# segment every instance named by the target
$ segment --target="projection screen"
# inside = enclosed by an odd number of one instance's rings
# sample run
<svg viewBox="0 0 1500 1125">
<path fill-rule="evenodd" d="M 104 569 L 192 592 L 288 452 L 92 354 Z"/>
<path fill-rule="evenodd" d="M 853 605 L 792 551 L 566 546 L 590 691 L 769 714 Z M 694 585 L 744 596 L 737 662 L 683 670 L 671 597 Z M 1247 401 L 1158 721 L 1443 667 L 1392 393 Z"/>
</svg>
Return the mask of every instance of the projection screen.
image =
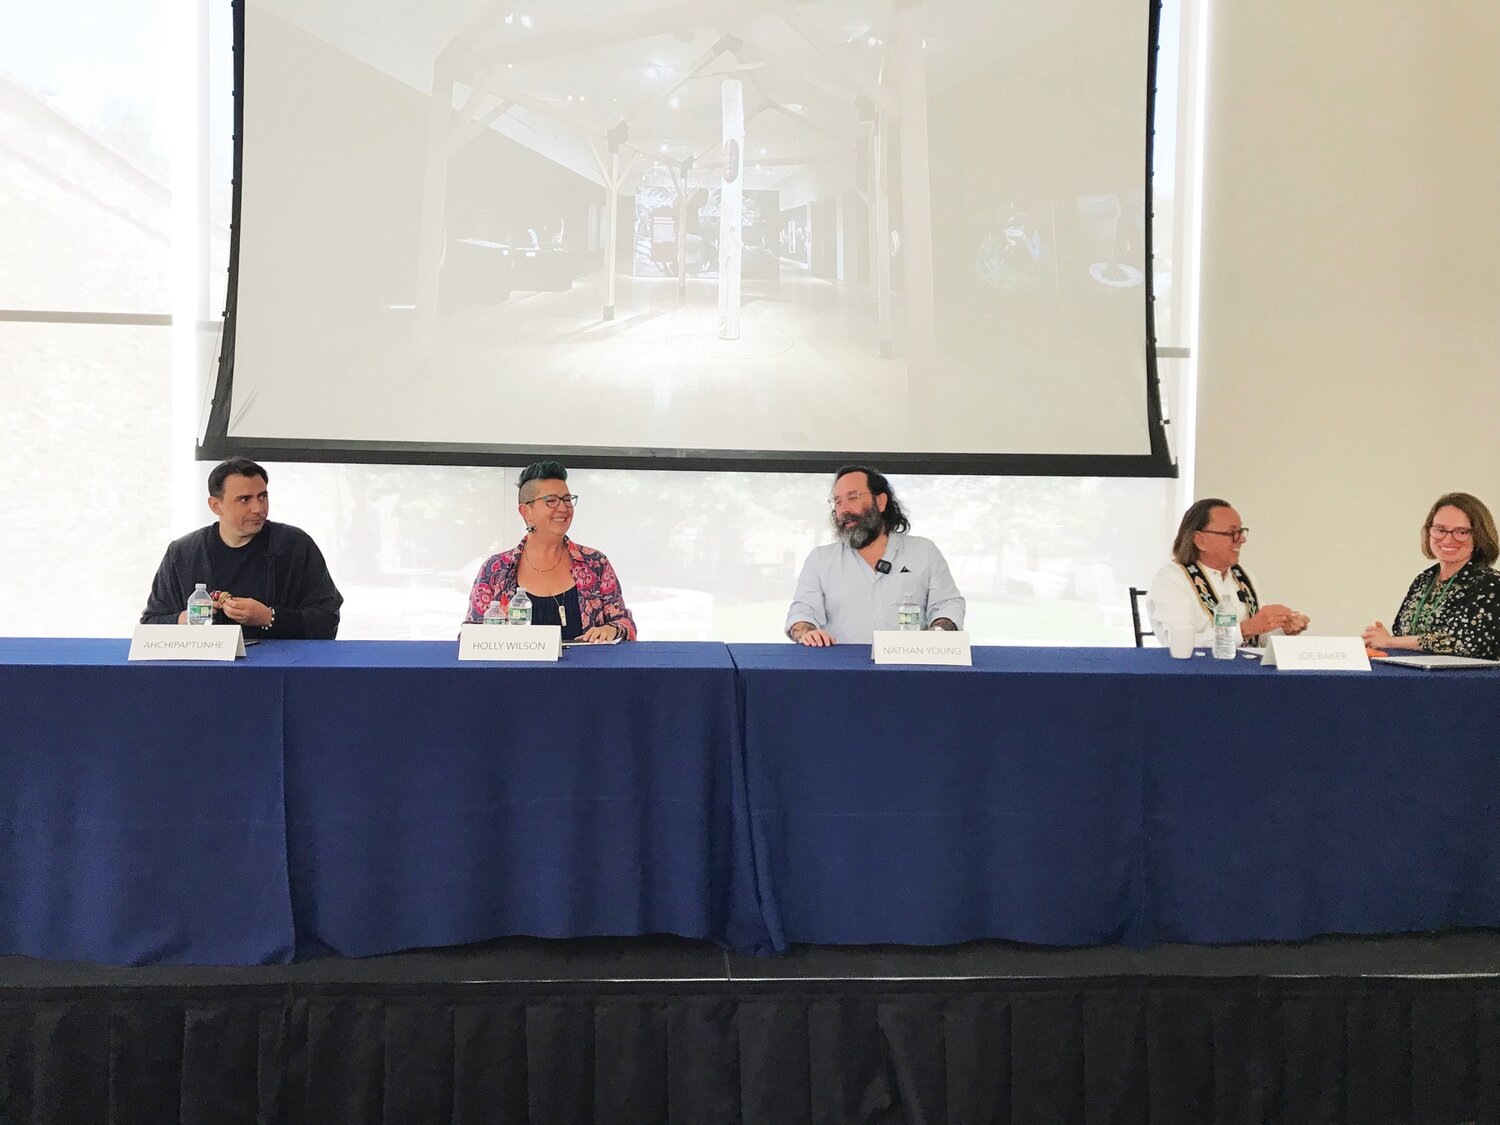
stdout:
<svg viewBox="0 0 1500 1125">
<path fill-rule="evenodd" d="M 240 0 L 237 12 L 237 168 L 229 311 L 204 456 L 250 450 L 261 456 L 505 463 L 542 449 L 585 463 L 641 467 L 814 469 L 857 454 L 904 471 L 1170 474 L 1157 392 L 1151 322 L 1149 143 L 1156 15 L 1150 0 L 792 0 L 516 0 L 516 7 L 479 0 Z"/>
</svg>

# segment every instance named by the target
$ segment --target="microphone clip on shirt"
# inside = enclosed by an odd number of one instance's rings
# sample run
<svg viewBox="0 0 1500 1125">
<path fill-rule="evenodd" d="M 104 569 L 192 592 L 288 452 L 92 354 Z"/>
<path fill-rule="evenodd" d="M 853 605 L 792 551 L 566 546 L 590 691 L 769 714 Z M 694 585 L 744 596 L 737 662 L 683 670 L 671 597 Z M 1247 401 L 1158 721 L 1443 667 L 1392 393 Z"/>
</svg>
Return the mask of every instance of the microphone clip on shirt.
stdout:
<svg viewBox="0 0 1500 1125">
<path fill-rule="evenodd" d="M 888 560 L 882 559 L 875 564 L 875 570 L 881 574 L 887 574 L 891 572 L 892 566 Z"/>
</svg>

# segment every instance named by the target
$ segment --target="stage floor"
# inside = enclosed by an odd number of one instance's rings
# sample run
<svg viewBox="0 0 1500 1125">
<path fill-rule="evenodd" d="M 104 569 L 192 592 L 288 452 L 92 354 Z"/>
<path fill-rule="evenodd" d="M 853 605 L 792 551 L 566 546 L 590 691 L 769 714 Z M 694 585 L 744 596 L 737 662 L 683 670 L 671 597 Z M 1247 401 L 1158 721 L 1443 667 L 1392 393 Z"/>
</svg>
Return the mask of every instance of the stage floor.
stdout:
<svg viewBox="0 0 1500 1125">
<path fill-rule="evenodd" d="M 1500 978 L 1500 931 L 1487 929 L 1371 937 L 1328 936 L 1301 943 L 1258 943 L 1220 946 L 1159 945 L 1144 952 L 1121 947 L 1053 948 L 992 941 L 932 948 L 897 946 L 851 947 L 797 946 L 781 957 L 749 957 L 728 953 L 712 944 L 671 937 L 548 939 L 512 938 L 471 945 L 354 959 L 323 957 L 280 966 L 150 966 L 134 968 L 0 956 L 0 988 L 256 986 L 286 984 L 445 984 L 525 982 L 691 982 L 701 984 L 818 981 L 1066 980 L 1111 977 L 1192 978 L 1258 977 L 1279 978 Z"/>
</svg>

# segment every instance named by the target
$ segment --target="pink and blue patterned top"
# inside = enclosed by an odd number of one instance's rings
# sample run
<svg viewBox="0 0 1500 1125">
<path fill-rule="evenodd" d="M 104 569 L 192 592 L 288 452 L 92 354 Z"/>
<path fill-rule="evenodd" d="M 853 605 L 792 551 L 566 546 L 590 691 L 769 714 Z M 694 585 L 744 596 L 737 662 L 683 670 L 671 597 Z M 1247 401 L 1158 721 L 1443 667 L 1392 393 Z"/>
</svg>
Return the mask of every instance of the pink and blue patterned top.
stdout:
<svg viewBox="0 0 1500 1125">
<path fill-rule="evenodd" d="M 622 639 L 637 639 L 635 622 L 624 602 L 619 582 L 613 567 L 602 552 L 576 543 L 565 537 L 564 542 L 570 556 L 570 570 L 578 594 L 583 630 L 608 623 L 622 630 Z M 465 622 L 481 623 L 485 611 L 495 597 L 511 598 L 516 591 L 518 566 L 527 541 L 528 535 L 514 549 L 491 556 L 481 567 L 472 587 Z"/>
</svg>

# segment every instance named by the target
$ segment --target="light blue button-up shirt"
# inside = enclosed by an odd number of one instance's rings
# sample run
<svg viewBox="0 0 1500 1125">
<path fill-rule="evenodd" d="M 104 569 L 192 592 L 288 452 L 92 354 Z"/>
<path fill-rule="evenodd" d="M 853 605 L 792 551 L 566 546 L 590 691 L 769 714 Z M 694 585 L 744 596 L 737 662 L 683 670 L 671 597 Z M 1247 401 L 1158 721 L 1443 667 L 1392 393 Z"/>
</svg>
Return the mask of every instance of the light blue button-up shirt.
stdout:
<svg viewBox="0 0 1500 1125">
<path fill-rule="evenodd" d="M 947 618 L 960 628 L 964 625 L 965 602 L 939 549 L 928 539 L 901 533 L 890 534 L 883 559 L 890 564 L 890 573 L 879 573 L 852 548 L 839 541 L 812 550 L 804 564 L 784 626 L 787 631 L 798 621 L 807 621 L 829 633 L 837 643 L 870 643 L 875 630 L 897 628 L 897 610 L 906 593 L 911 592 L 922 609 L 923 628 L 938 618 Z"/>
</svg>

